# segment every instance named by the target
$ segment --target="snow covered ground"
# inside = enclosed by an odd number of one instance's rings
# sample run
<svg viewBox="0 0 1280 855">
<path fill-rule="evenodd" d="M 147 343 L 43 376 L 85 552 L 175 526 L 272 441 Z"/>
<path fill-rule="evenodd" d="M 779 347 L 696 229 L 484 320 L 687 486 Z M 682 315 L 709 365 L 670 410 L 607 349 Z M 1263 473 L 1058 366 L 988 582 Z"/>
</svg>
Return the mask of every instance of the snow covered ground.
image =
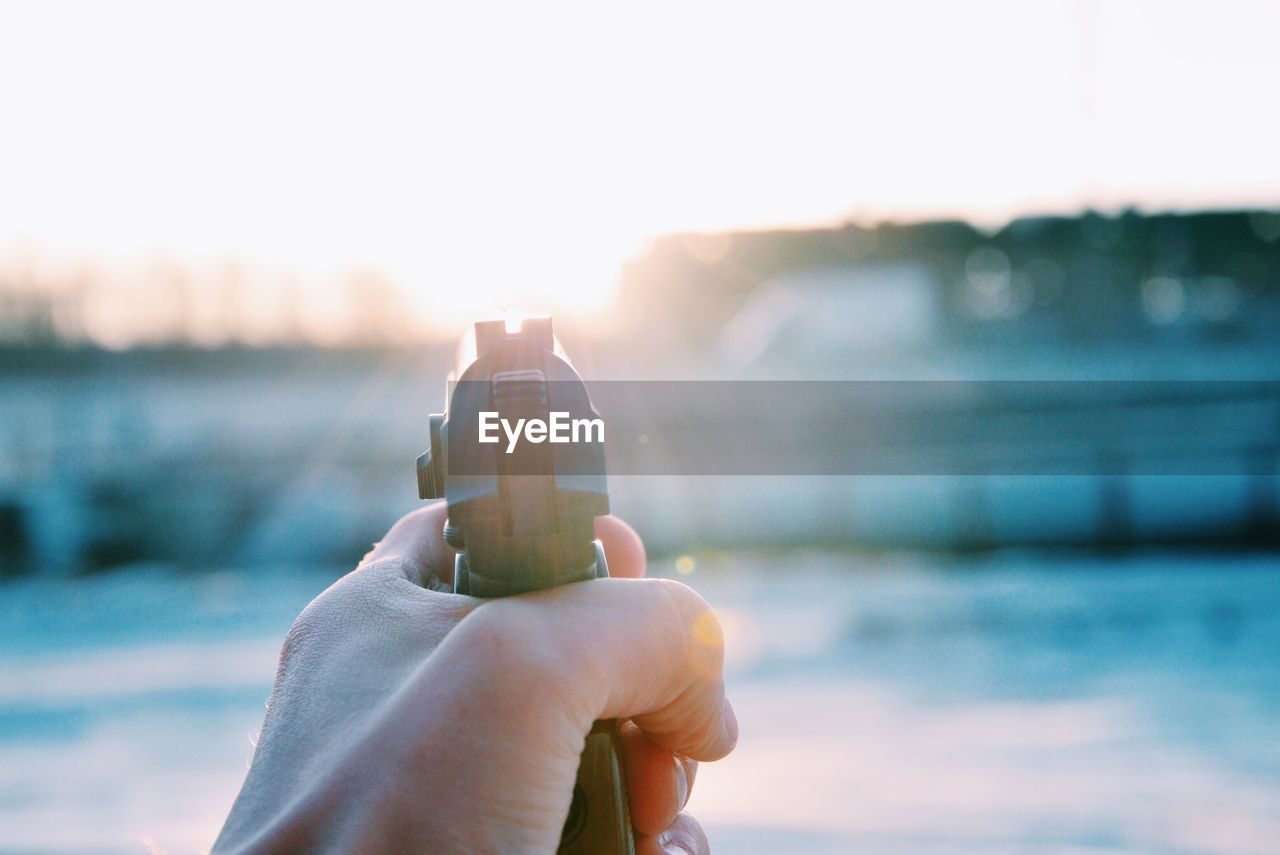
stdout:
<svg viewBox="0 0 1280 855">
<path fill-rule="evenodd" d="M 720 853 L 1275 852 L 1280 828 L 1280 564 L 1275 555 L 1149 554 L 1118 556 L 1005 553 L 969 559 L 904 554 L 862 555 L 795 551 L 696 554 L 689 580 L 720 610 L 728 633 L 730 687 L 743 732 L 734 756 L 701 770 L 691 805 Z M 225 573 L 191 576 L 141 569 L 74 582 L 41 578 L 0 586 L 0 852 L 199 852 L 208 849 L 243 776 L 269 687 L 279 640 L 298 610 L 333 577 L 322 573 Z"/>
</svg>

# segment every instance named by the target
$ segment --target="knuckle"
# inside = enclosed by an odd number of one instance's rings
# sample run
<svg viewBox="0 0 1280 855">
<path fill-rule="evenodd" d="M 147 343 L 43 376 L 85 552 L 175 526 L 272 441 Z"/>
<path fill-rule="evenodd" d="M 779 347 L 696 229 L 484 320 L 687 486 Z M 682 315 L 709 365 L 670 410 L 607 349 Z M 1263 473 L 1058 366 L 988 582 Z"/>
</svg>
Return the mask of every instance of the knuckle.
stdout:
<svg viewBox="0 0 1280 855">
<path fill-rule="evenodd" d="M 296 618 L 285 636 L 282 646 L 280 658 L 281 669 L 295 660 L 327 635 L 329 622 L 325 614 L 332 610 L 324 600 L 327 591 L 311 601 Z"/>
<path fill-rule="evenodd" d="M 681 626 L 688 644 L 687 654 L 691 663 L 706 676 L 719 676 L 724 650 L 724 632 L 721 622 L 713 609 L 698 593 L 679 581 L 663 579 L 659 580 L 678 611 Z"/>
<path fill-rule="evenodd" d="M 686 622 L 694 620 L 699 615 L 711 609 L 703 597 L 687 585 L 677 580 L 664 578 L 652 580 L 654 584 L 658 586 L 675 605 L 680 615 Z"/>
<path fill-rule="evenodd" d="M 508 722 L 520 722 L 524 731 L 581 735 L 600 711 L 599 688 L 607 682 L 583 673 L 583 663 L 575 654 L 573 630 L 554 623 L 539 605 L 504 599 L 485 603 L 474 610 L 454 631 L 466 648 L 466 660 L 474 670 L 475 684 L 486 699 L 485 707 L 492 713 L 502 710 Z"/>
<path fill-rule="evenodd" d="M 470 633 L 467 642 L 476 658 L 503 672 L 508 679 L 516 678 L 539 684 L 559 677 L 565 670 L 564 664 L 557 655 L 555 641 L 545 618 L 537 608 L 515 600 L 502 599 L 488 602 L 475 609 L 466 621 Z"/>
<path fill-rule="evenodd" d="M 353 571 L 335 582 L 309 602 L 294 621 L 286 635 L 282 648 L 281 662 L 285 662 L 330 643 L 349 633 L 359 614 L 368 610 L 377 599 L 369 578 Z"/>
</svg>

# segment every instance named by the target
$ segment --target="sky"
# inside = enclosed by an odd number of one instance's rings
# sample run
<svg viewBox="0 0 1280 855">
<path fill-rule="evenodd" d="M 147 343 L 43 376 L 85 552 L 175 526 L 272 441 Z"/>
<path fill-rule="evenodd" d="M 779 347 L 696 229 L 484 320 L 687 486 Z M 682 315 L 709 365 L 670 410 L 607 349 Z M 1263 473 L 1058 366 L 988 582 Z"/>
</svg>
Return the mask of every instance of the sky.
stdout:
<svg viewBox="0 0 1280 855">
<path fill-rule="evenodd" d="M 967 2 L 603 3 L 77 3 L 0 1 L 0 262 L 16 255 L 48 265 L 88 263 L 125 272 L 160 261 L 199 270 L 232 263 L 280 272 L 317 303 L 335 278 L 363 268 L 388 277 L 423 324 L 449 326 L 499 304 L 589 311 L 607 304 L 620 263 L 663 232 L 957 216 L 992 224 L 1017 214 L 1137 205 L 1145 209 L 1280 205 L 1279 3 L 1235 0 L 971 0 Z"/>
</svg>

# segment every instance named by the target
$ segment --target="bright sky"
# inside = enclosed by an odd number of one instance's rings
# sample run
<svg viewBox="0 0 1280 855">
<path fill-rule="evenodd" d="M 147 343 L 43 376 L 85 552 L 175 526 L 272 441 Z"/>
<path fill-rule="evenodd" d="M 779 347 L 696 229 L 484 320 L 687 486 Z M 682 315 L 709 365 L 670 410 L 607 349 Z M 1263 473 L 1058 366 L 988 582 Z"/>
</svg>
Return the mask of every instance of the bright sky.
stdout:
<svg viewBox="0 0 1280 855">
<path fill-rule="evenodd" d="M 1279 3 L 1235 0 L 968 0 L 964 2 L 649 2 L 608 10 L 605 3 L 205 3 L 0 2 L 0 254 L 13 245 L 125 265 L 159 254 L 193 266 L 232 258 L 291 269 L 309 284 L 356 265 L 381 269 L 409 292 L 424 316 L 450 326 L 493 304 L 598 304 L 609 296 L 618 265 L 651 235 L 677 230 L 959 215 L 994 221 L 1016 213 L 1137 203 L 1146 208 L 1280 204 Z"/>
</svg>

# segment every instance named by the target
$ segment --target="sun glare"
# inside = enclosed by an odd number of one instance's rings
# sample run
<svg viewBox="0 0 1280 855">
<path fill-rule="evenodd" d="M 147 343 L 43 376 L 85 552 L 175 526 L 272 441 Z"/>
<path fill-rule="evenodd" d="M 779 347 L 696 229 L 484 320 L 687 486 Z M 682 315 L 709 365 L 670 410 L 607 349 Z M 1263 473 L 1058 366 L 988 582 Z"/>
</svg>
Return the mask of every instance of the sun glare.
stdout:
<svg viewBox="0 0 1280 855">
<path fill-rule="evenodd" d="M 593 231 L 569 216 L 557 218 L 555 210 L 549 210 L 541 223 L 522 229 L 492 229 L 445 247 L 438 246 L 400 258 L 390 257 L 386 263 L 391 278 L 404 283 L 415 308 L 429 318 L 435 327 L 461 327 L 477 317 L 504 315 L 509 306 L 519 306 L 531 313 L 551 313 L 583 320 L 607 320 L 622 264 L 643 249 L 641 236 L 628 236 L 605 230 Z"/>
</svg>

